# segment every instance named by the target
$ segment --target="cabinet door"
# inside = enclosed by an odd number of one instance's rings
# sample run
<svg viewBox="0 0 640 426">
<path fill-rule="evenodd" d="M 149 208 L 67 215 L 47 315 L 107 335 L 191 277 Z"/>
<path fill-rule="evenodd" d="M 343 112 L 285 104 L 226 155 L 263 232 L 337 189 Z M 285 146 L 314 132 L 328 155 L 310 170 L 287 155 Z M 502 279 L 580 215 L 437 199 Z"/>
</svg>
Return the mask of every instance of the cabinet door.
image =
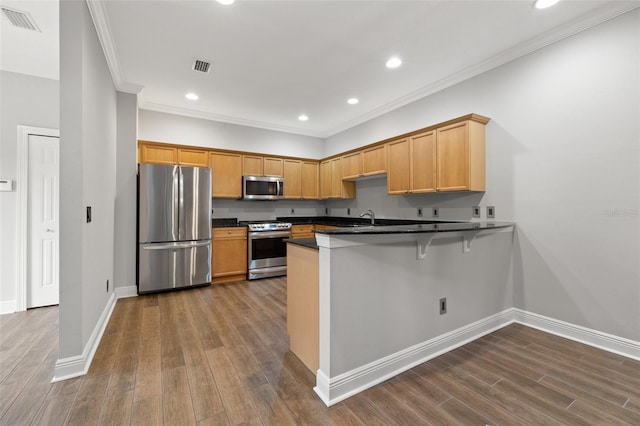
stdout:
<svg viewBox="0 0 640 426">
<path fill-rule="evenodd" d="M 406 194 L 410 189 L 410 171 L 411 167 L 410 148 L 410 142 L 408 138 L 405 138 L 387 143 L 387 194 Z"/>
<path fill-rule="evenodd" d="M 247 229 L 244 227 L 230 227 L 228 228 L 213 228 L 212 233 L 212 282 L 217 283 L 237 281 L 241 281 L 246 279 L 247 267 Z"/>
<path fill-rule="evenodd" d="M 362 156 L 361 152 L 357 152 L 346 155 L 342 157 L 343 177 L 345 179 L 351 179 L 359 177 L 363 175 L 363 171 Z"/>
<path fill-rule="evenodd" d="M 208 151 L 204 150 L 184 149 L 180 148 L 178 151 L 178 164 L 187 166 L 204 167 L 209 167 L 209 160 Z"/>
<path fill-rule="evenodd" d="M 284 194 L 285 198 L 292 198 L 297 199 L 302 197 L 302 161 L 296 160 L 285 159 L 283 167 L 284 183 Z"/>
<path fill-rule="evenodd" d="M 341 187 L 342 185 L 342 158 L 337 158 L 332 160 L 331 161 L 331 168 L 332 172 L 331 185 L 331 198 L 340 198 L 342 193 Z"/>
<path fill-rule="evenodd" d="M 436 192 L 436 132 L 434 130 L 422 134 L 416 135 L 410 138 L 411 148 L 411 193 Z"/>
<path fill-rule="evenodd" d="M 241 197 L 242 161 L 242 157 L 240 154 L 211 152 L 210 157 L 210 166 L 212 170 L 212 196 L 216 197 L 237 198 Z"/>
<path fill-rule="evenodd" d="M 470 161 L 469 156 L 468 122 L 463 122 L 437 129 L 437 187 L 439 191 L 448 191 L 469 190 L 469 180 Z"/>
<path fill-rule="evenodd" d="M 332 175 L 331 160 L 327 160 L 320 163 L 321 194 L 321 198 L 324 199 L 331 198 L 332 194 Z"/>
<path fill-rule="evenodd" d="M 302 161 L 301 180 L 301 194 L 303 199 L 319 199 L 319 166 L 318 162 L 306 161 Z"/>
<path fill-rule="evenodd" d="M 264 157 L 263 162 L 263 171 L 265 176 L 272 176 L 283 177 L 283 158 L 268 157 Z"/>
<path fill-rule="evenodd" d="M 386 173 L 386 150 L 384 144 L 376 147 L 365 150 L 362 153 L 362 172 L 364 176 L 368 176 L 373 175 L 382 174 Z"/>
<path fill-rule="evenodd" d="M 176 165 L 178 160 L 177 153 L 177 148 L 170 147 L 154 146 L 142 145 L 141 156 L 140 163 L 150 163 L 159 164 Z"/>
<path fill-rule="evenodd" d="M 263 156 L 243 155 L 243 163 L 242 174 L 246 176 L 261 176 L 264 174 L 263 161 Z"/>
</svg>

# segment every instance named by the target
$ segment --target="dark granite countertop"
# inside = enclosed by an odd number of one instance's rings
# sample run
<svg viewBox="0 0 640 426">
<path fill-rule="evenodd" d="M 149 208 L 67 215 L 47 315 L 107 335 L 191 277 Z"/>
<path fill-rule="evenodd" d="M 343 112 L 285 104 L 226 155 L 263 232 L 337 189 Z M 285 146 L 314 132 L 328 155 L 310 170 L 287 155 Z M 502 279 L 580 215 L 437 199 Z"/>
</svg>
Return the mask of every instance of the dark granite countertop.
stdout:
<svg viewBox="0 0 640 426">
<path fill-rule="evenodd" d="M 336 235 L 373 234 L 389 234 L 412 233 L 433 233 L 448 232 L 471 231 L 477 231 L 506 228 L 515 226 L 514 222 L 452 222 L 446 223 L 419 224 L 368 226 L 358 226 L 336 229 L 315 230 L 314 232 L 321 234 Z"/>
<path fill-rule="evenodd" d="M 226 227 L 230 227 L 245 226 L 243 225 L 239 225 L 237 218 L 212 218 L 212 228 Z"/>
<path fill-rule="evenodd" d="M 294 239 L 289 239 L 283 240 L 287 243 L 318 250 L 319 249 L 317 244 L 315 238 L 298 238 Z"/>
<path fill-rule="evenodd" d="M 294 224 L 292 225 L 305 224 L 321 224 L 342 227 L 346 227 L 370 225 L 370 219 L 366 218 L 352 217 L 315 216 L 303 217 L 288 217 L 277 217 L 277 220 Z M 456 222 L 440 221 L 431 221 L 400 219 L 393 219 L 375 218 L 375 226 L 400 225 L 427 224 L 454 223 Z"/>
</svg>

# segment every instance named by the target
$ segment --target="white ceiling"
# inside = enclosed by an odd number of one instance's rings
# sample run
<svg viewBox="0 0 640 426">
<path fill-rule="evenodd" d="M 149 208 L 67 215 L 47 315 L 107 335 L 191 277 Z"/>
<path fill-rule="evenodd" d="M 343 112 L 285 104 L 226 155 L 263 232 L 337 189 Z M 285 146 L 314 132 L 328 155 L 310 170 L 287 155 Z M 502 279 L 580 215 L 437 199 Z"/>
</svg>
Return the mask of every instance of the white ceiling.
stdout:
<svg viewBox="0 0 640 426">
<path fill-rule="evenodd" d="M 223 6 L 212 0 L 93 0 L 88 3 L 117 88 L 122 91 L 140 92 L 140 108 L 315 136 L 326 137 L 568 36 L 640 5 L 637 0 L 564 0 L 550 9 L 538 10 L 532 7 L 532 0 L 407 1 L 403 0 L 371 1 L 324 1 L 320 0 L 260 1 L 238 0 L 231 6 Z M 30 12 L 43 31 L 36 33 L 14 28 L 2 17 L 1 69 L 58 79 L 57 0 L 29 1 L 0 0 L 0 4 Z M 212 61 L 210 74 L 196 73 L 190 69 L 195 58 Z M 397 69 L 387 69 L 384 64 L 393 54 L 403 59 L 403 65 Z M 201 98 L 190 102 L 184 97 L 187 92 L 196 92 Z M 350 106 L 345 102 L 351 97 L 360 98 L 360 104 Z M 306 123 L 296 119 L 301 113 L 310 116 Z"/>
</svg>

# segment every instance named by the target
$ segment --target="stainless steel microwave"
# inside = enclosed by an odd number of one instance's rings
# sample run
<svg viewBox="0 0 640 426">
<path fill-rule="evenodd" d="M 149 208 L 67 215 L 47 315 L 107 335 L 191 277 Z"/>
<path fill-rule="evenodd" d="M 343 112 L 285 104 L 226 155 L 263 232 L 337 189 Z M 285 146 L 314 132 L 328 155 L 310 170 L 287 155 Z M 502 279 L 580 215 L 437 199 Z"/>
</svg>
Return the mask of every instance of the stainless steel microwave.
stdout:
<svg viewBox="0 0 640 426">
<path fill-rule="evenodd" d="M 243 176 L 242 181 L 242 195 L 243 199 L 254 200 L 275 200 L 284 198 L 284 181 L 282 177 L 259 176 Z"/>
</svg>

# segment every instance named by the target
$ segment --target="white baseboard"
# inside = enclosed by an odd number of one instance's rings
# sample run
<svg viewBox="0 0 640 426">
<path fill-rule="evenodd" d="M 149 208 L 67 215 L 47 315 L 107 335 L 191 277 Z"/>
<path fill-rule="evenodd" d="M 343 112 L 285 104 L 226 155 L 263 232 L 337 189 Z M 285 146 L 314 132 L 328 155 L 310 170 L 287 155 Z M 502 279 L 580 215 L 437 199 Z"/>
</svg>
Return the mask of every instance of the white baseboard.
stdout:
<svg viewBox="0 0 640 426">
<path fill-rule="evenodd" d="M 635 341 L 518 309 L 511 308 L 504 311 L 411 347 L 334 377 L 329 377 L 322 370 L 317 370 L 315 391 L 326 405 L 330 406 L 399 374 L 413 367 L 501 328 L 515 322 L 575 341 L 640 361 L 640 342 Z"/>
<path fill-rule="evenodd" d="M 117 301 L 115 293 L 112 293 L 88 341 L 85 346 L 81 355 L 74 356 L 57 360 L 54 371 L 54 375 L 52 383 L 84 375 L 87 373 L 99 344 Z"/>
<path fill-rule="evenodd" d="M 17 301 L 15 300 L 11 300 L 7 301 L 0 301 L 0 315 L 5 314 L 15 313 L 17 310 Z"/>
<path fill-rule="evenodd" d="M 635 341 L 566 322 L 541 315 L 513 308 L 515 322 L 549 333 L 620 355 L 640 361 L 640 342 Z"/>
<path fill-rule="evenodd" d="M 135 286 L 115 287 L 115 292 L 117 299 L 132 297 L 137 297 L 138 295 L 137 290 L 137 286 L 133 285 Z"/>
<path fill-rule="evenodd" d="M 514 318 L 512 308 L 504 311 L 418 344 L 334 377 L 329 377 L 319 369 L 316 376 L 316 386 L 314 390 L 326 405 L 330 406 L 431 359 L 512 323 Z"/>
</svg>

